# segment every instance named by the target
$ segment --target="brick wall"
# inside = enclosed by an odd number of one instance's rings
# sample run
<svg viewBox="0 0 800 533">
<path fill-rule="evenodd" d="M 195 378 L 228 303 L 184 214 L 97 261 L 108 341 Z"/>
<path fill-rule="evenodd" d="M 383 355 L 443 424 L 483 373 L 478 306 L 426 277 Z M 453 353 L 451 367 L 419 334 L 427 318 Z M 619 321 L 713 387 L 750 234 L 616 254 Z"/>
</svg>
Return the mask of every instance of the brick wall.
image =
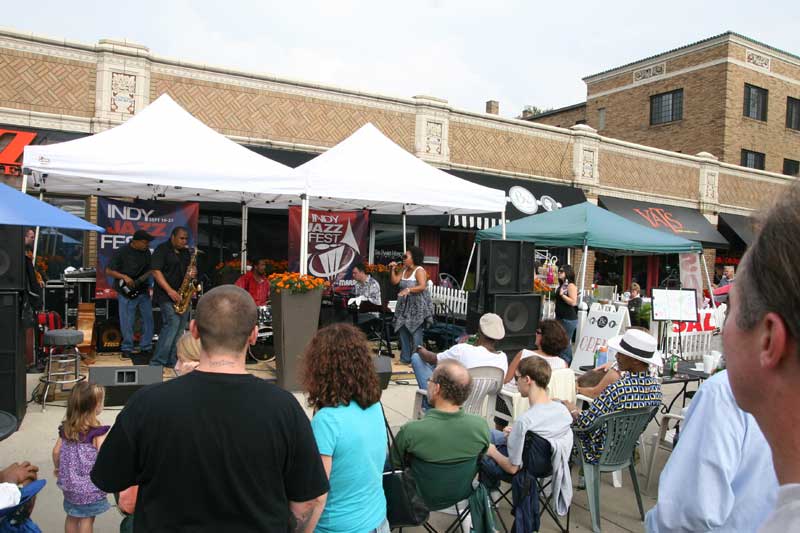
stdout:
<svg viewBox="0 0 800 533">
<path fill-rule="evenodd" d="M 590 249 L 587 256 L 586 275 L 584 279 L 585 283 L 584 287 L 586 290 L 590 289 L 594 278 L 595 252 Z M 575 271 L 576 277 L 576 284 L 580 290 L 581 285 L 580 272 L 583 254 L 583 248 L 575 248 L 573 254 L 572 265 Z"/>
<path fill-rule="evenodd" d="M 725 64 L 711 67 L 659 81 L 631 87 L 627 90 L 587 100 L 586 123 L 595 129 L 599 128 L 599 109 L 605 109 L 605 128 L 598 131 L 601 135 L 673 151 L 694 155 L 702 151 L 707 151 L 718 157 L 722 157 L 725 113 Z M 650 96 L 683 88 L 683 118 L 678 121 L 650 126 Z"/>
<path fill-rule="evenodd" d="M 752 209 L 760 209 L 771 205 L 773 199 L 777 197 L 786 185 L 785 183 L 780 183 L 770 180 L 758 180 L 731 173 L 726 173 L 722 171 L 719 176 L 719 201 L 721 205 L 734 206 L 739 206 Z"/>
<path fill-rule="evenodd" d="M 558 127 L 568 128 L 582 121 L 586 120 L 586 106 L 579 106 L 581 107 L 574 108 L 540 117 L 530 117 L 530 121 Z"/>
<path fill-rule="evenodd" d="M 600 181 L 602 185 L 629 190 L 642 193 L 650 193 L 658 195 L 694 199 L 698 199 L 698 169 L 688 165 L 670 164 L 654 159 L 650 159 L 635 155 L 625 151 L 615 151 L 603 145 L 600 151 L 599 163 L 600 173 Z"/>
<path fill-rule="evenodd" d="M 5 49 L 0 49 L 0 107 L 83 117 L 94 117 L 96 76 L 96 65 L 85 62 Z"/>
<path fill-rule="evenodd" d="M 746 149 L 765 153 L 765 170 L 778 173 L 782 173 L 784 158 L 800 161 L 800 131 L 786 128 L 787 95 L 800 100 L 800 84 L 792 83 L 733 64 L 727 64 L 727 104 L 725 124 L 724 161 L 738 165 L 741 160 L 741 149 Z M 743 111 L 745 82 L 768 90 L 767 121 L 761 121 L 744 116 Z"/>
<path fill-rule="evenodd" d="M 715 271 L 715 267 L 716 249 L 703 249 L 703 257 L 705 261 L 705 264 L 708 270 L 708 274 L 711 281 L 713 284 L 714 275 Z M 707 279 L 704 271 L 702 277 L 703 283 L 703 287 L 706 291 L 710 289 L 708 285 Z"/>
</svg>

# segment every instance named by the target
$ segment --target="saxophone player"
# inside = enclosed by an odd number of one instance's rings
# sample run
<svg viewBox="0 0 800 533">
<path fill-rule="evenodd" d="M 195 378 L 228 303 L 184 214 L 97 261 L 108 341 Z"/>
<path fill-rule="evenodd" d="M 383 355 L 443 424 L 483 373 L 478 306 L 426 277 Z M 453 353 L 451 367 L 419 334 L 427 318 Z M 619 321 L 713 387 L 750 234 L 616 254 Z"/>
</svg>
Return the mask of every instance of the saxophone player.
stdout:
<svg viewBox="0 0 800 533">
<path fill-rule="evenodd" d="M 177 361 L 176 346 L 178 340 L 186 329 L 189 317 L 189 305 L 182 314 L 178 314 L 175 309 L 175 303 L 179 302 L 181 298 L 178 291 L 187 275 L 193 279 L 196 275 L 195 269 L 190 269 L 191 255 L 188 249 L 189 236 L 188 229 L 184 227 L 176 227 L 172 232 L 169 240 L 159 245 L 152 255 L 151 264 L 152 273 L 156 283 L 154 288 L 153 297 L 154 302 L 160 309 L 161 313 L 162 325 L 154 355 L 150 362 L 150 366 L 160 366 L 173 369 Z"/>
</svg>

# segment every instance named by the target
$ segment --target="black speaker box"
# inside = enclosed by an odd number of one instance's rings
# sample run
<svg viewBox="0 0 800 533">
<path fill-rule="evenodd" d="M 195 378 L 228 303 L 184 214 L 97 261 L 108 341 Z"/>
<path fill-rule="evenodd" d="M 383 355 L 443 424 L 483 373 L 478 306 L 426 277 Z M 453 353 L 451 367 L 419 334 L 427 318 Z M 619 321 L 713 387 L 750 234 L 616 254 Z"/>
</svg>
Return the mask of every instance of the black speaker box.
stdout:
<svg viewBox="0 0 800 533">
<path fill-rule="evenodd" d="M 0 290 L 25 290 L 25 261 L 23 243 L 23 228 L 20 226 L 10 226 L 0 225 Z"/>
<path fill-rule="evenodd" d="M 164 369 L 160 366 L 90 366 L 89 371 L 89 382 L 105 386 L 105 406 L 119 406 L 124 405 L 133 393 L 147 385 L 162 382 Z"/>
<path fill-rule="evenodd" d="M 468 297 L 468 305 L 466 323 L 466 329 L 470 334 L 478 333 L 480 317 L 486 313 L 494 313 L 502 317 L 506 335 L 504 339 L 498 343 L 498 348 L 507 351 L 512 350 L 517 351 L 524 348 L 533 348 L 535 343 L 535 334 L 541 314 L 541 295 L 531 293 L 525 294 L 495 294 L 483 295 L 479 292 L 469 292 Z"/>
<path fill-rule="evenodd" d="M 479 284 L 479 290 L 490 294 L 503 293 L 526 293 L 531 291 L 533 287 L 534 273 L 535 247 L 534 243 L 511 240 L 487 240 L 481 242 L 481 266 L 480 271 L 482 288 Z"/>
<path fill-rule="evenodd" d="M 119 321 L 114 319 L 99 321 L 96 326 L 96 352 L 101 353 L 116 352 L 120 350 L 122 341 L 122 336 Z"/>
<path fill-rule="evenodd" d="M 0 295 L 0 410 L 14 414 L 20 424 L 25 415 L 27 405 L 26 398 L 26 373 L 24 357 L 24 329 L 21 324 L 21 291 L 2 291 Z"/>
</svg>

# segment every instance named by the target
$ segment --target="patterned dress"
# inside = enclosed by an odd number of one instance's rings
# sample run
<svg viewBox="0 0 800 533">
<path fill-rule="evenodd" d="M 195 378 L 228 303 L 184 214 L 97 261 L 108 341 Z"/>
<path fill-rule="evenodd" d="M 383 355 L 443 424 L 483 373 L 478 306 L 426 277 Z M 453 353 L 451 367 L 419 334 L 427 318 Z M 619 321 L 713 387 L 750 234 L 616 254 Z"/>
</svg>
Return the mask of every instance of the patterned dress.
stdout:
<svg viewBox="0 0 800 533">
<path fill-rule="evenodd" d="M 429 290 L 416 293 L 411 292 L 408 296 L 398 298 L 395 310 L 394 325 L 395 332 L 399 331 L 404 325 L 412 334 L 428 320 L 433 317 L 433 305 Z M 423 267 L 417 267 L 413 272 L 409 280 L 402 276 L 399 285 L 400 291 L 407 288 L 412 288 L 417 286 L 417 281 L 415 276 L 417 269 Z"/>
<path fill-rule="evenodd" d="M 72 441 L 65 438 L 62 428 L 59 428 L 59 435 L 62 440 L 62 445 L 60 455 L 57 484 L 62 491 L 65 499 L 72 504 L 81 505 L 91 504 L 106 499 L 106 493 L 96 487 L 90 479 L 90 473 L 95 463 L 97 456 L 97 450 L 93 444 L 93 439 L 109 432 L 110 426 L 100 426 L 91 429 L 77 441 Z"/>
<path fill-rule="evenodd" d="M 626 410 L 660 406 L 662 398 L 661 385 L 657 378 L 650 375 L 646 372 L 632 373 L 625 374 L 617 381 L 607 386 L 603 391 L 578 418 L 574 423 L 574 427 L 581 429 L 589 427 L 601 416 Z M 584 460 L 590 464 L 597 463 L 602 452 L 605 438 L 605 429 L 599 429 L 589 434 L 584 434 L 580 437 L 584 452 Z"/>
</svg>

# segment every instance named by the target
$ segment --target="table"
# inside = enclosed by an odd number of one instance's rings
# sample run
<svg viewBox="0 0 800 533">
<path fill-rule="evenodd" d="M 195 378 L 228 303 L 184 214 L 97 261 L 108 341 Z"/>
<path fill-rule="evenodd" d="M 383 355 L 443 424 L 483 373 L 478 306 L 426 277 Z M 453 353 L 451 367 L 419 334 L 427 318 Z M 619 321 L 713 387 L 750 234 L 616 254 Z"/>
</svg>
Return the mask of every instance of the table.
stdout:
<svg viewBox="0 0 800 533">
<path fill-rule="evenodd" d="M 4 440 L 16 431 L 18 427 L 18 421 L 16 417 L 12 414 L 4 411 L 0 411 L 0 441 Z"/>
<path fill-rule="evenodd" d="M 662 380 L 662 385 L 675 384 L 681 384 L 682 388 L 679 392 L 668 405 L 662 404 L 661 410 L 662 414 L 666 414 L 670 412 L 678 398 L 682 398 L 682 406 L 685 407 L 687 395 L 687 390 L 689 383 L 695 382 L 699 383 L 711 376 L 701 370 L 696 370 L 693 362 L 685 361 L 679 361 L 678 366 L 677 373 L 671 376 L 664 376 Z"/>
</svg>

